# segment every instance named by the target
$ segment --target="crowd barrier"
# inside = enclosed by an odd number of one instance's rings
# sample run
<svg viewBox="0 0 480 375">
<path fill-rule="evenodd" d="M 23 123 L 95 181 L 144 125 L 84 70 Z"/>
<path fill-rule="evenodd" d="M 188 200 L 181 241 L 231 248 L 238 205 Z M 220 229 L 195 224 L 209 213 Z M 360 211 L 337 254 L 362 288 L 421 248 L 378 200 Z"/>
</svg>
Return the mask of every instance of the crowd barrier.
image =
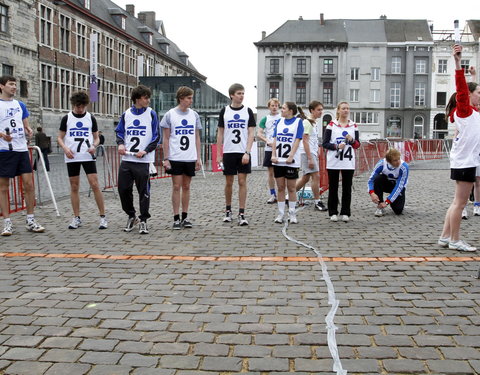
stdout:
<svg viewBox="0 0 480 375">
<path fill-rule="evenodd" d="M 389 148 L 394 147 L 400 150 L 403 159 L 409 164 L 419 160 L 427 160 L 447 158 L 450 150 L 450 141 L 437 139 L 426 140 L 381 139 L 362 142 L 360 147 L 356 151 L 356 166 L 355 175 L 359 175 L 373 169 L 375 165 L 384 155 Z M 114 193 L 118 183 L 118 171 L 121 161 L 121 157 L 118 153 L 117 146 L 108 146 L 100 145 L 96 155 L 102 157 L 97 159 L 97 168 L 103 167 L 103 190 L 113 189 Z M 26 209 L 21 178 L 17 178 L 11 180 L 9 191 L 10 212 L 16 212 Z M 201 156 L 204 170 L 220 173 L 216 159 L 216 144 L 204 143 L 201 148 Z M 163 164 L 163 150 L 161 144 L 156 151 L 154 163 L 156 174 L 151 175 L 151 179 L 160 179 L 170 177 L 165 171 Z M 321 193 L 325 193 L 328 189 L 328 175 L 326 169 L 326 151 L 319 153 L 319 159 L 320 173 L 319 171 Z M 35 146 L 29 148 L 31 162 L 33 163 L 33 151 L 37 152 L 42 167 L 45 172 L 45 166 L 42 153 Z M 264 142 L 257 142 L 259 167 L 263 164 L 264 150 Z M 59 215 L 47 173 L 45 173 L 57 214 Z M 31 174 L 35 184 L 35 176 Z"/>
</svg>

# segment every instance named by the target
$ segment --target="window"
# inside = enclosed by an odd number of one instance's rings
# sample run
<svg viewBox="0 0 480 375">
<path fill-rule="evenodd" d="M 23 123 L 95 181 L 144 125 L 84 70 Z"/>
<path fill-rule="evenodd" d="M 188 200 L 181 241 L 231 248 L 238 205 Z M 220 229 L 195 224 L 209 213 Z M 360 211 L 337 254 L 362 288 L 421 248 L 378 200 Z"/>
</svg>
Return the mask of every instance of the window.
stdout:
<svg viewBox="0 0 480 375">
<path fill-rule="evenodd" d="M 401 128 L 401 118 L 397 116 L 393 116 L 388 120 L 387 127 L 387 132 L 386 136 L 389 137 L 401 137 L 402 133 Z"/>
<path fill-rule="evenodd" d="M 371 68 L 371 81 L 380 81 L 380 68 L 378 67 L 375 67 Z"/>
<path fill-rule="evenodd" d="M 427 60 L 422 58 L 420 58 L 415 60 L 415 73 L 419 74 L 423 74 L 427 72 L 426 69 L 427 64 Z"/>
<path fill-rule="evenodd" d="M 8 7 L 2 4 L 0 4 L 0 32 L 8 32 Z"/>
<path fill-rule="evenodd" d="M 152 57 L 148 57 L 147 60 L 147 72 L 148 76 L 154 76 L 155 70 L 154 58 Z"/>
<path fill-rule="evenodd" d="M 53 67 L 48 65 L 42 64 L 41 67 L 41 103 L 42 107 L 49 108 L 53 108 L 53 86 L 54 82 L 53 77 Z"/>
<path fill-rule="evenodd" d="M 28 82 L 24 80 L 20 80 L 20 96 L 23 97 L 28 97 Z"/>
<path fill-rule="evenodd" d="M 446 104 L 446 99 L 447 93 L 445 92 L 437 92 L 436 106 L 441 108 L 445 107 L 447 103 Z"/>
<path fill-rule="evenodd" d="M 114 83 L 110 82 L 106 82 L 105 84 L 106 88 L 105 95 L 105 99 L 106 103 L 105 108 L 105 114 L 109 115 L 113 115 L 114 105 L 114 91 L 115 87 Z"/>
<path fill-rule="evenodd" d="M 370 102 L 380 102 L 380 90 L 378 89 L 371 89 L 370 92 Z"/>
<path fill-rule="evenodd" d="M 121 20 L 121 27 L 124 31 L 126 28 L 126 17 L 123 17 L 122 15 Z"/>
<path fill-rule="evenodd" d="M 65 69 L 59 69 L 59 79 L 60 89 L 59 93 L 60 97 L 60 108 L 63 109 L 68 109 L 70 108 L 70 104 L 69 100 L 71 95 L 72 90 L 71 87 L 71 76 L 72 76 L 70 71 Z"/>
<path fill-rule="evenodd" d="M 85 74 L 80 73 L 76 73 L 76 88 L 79 90 L 87 90 L 88 84 L 88 76 Z"/>
<path fill-rule="evenodd" d="M 305 104 L 306 102 L 306 82 L 302 81 L 297 81 L 296 84 L 296 103 L 299 104 Z"/>
<path fill-rule="evenodd" d="M 86 58 L 86 44 L 87 46 L 86 38 L 87 30 L 86 26 L 77 22 L 76 27 L 77 34 L 76 41 L 77 47 L 76 45 L 77 50 L 76 53 L 79 57 Z"/>
<path fill-rule="evenodd" d="M 399 108 L 400 106 L 401 83 L 392 83 L 390 91 L 390 107 L 393 108 Z"/>
<path fill-rule="evenodd" d="M 350 79 L 353 81 L 358 81 L 359 79 L 359 68 L 351 68 L 351 74 Z"/>
<path fill-rule="evenodd" d="M 423 132 L 424 122 L 424 118 L 421 116 L 416 116 L 414 119 L 414 130 L 413 128 L 414 134 L 414 139 L 419 139 L 423 138 Z"/>
<path fill-rule="evenodd" d="M 279 82 L 270 82 L 269 87 L 269 98 L 279 98 Z"/>
<path fill-rule="evenodd" d="M 353 102 L 358 102 L 359 100 L 359 89 L 350 89 L 350 101 Z"/>
<path fill-rule="evenodd" d="M 324 82 L 323 85 L 323 103 L 326 105 L 332 105 L 333 103 L 333 82 Z"/>
<path fill-rule="evenodd" d="M 148 43 L 151 45 L 153 45 L 153 34 L 149 34 L 148 37 Z"/>
<path fill-rule="evenodd" d="M 307 73 L 306 66 L 306 59 L 297 59 L 297 60 L 296 64 L 297 68 L 296 70 L 297 74 L 305 74 Z"/>
<path fill-rule="evenodd" d="M 470 61 L 466 59 L 462 59 L 461 61 L 461 65 L 462 69 L 464 69 L 465 74 L 468 74 L 469 73 L 469 69 L 470 65 L 469 66 Z"/>
<path fill-rule="evenodd" d="M 86 9 L 90 9 L 91 4 L 91 0 L 84 0 L 84 6 Z"/>
<path fill-rule="evenodd" d="M 323 73 L 326 74 L 333 74 L 333 59 L 324 59 L 323 62 Z"/>
<path fill-rule="evenodd" d="M 279 59 L 270 59 L 270 74 L 278 74 L 279 72 Z"/>
<path fill-rule="evenodd" d="M 70 52 L 70 40 L 71 20 L 70 18 L 63 15 L 60 15 L 60 25 L 59 46 L 60 50 L 67 52 Z"/>
<path fill-rule="evenodd" d="M 2 64 L 2 75 L 8 75 L 13 76 L 14 74 L 14 67 L 10 65 L 4 64 Z"/>
<path fill-rule="evenodd" d="M 442 74 L 446 74 L 447 72 L 447 62 L 449 62 L 445 59 L 439 59 L 438 62 L 438 73 Z"/>
<path fill-rule="evenodd" d="M 426 85 L 424 82 L 416 82 L 415 85 L 415 91 L 414 102 L 415 106 L 423 106 L 425 105 Z"/>
<path fill-rule="evenodd" d="M 370 125 L 375 124 L 379 124 L 379 113 L 377 112 L 351 112 L 350 116 L 352 120 L 353 121 L 357 124 L 368 124 Z"/>
<path fill-rule="evenodd" d="M 118 69 L 122 72 L 126 71 L 125 70 L 125 54 L 126 48 L 125 44 L 121 43 L 118 43 L 118 59 L 117 57 L 118 63 Z"/>
<path fill-rule="evenodd" d="M 136 66 L 137 59 L 136 56 L 136 50 L 132 48 L 130 48 L 129 51 L 129 71 L 130 75 L 137 75 Z"/>
<path fill-rule="evenodd" d="M 53 23 L 52 20 L 53 14 L 53 10 L 43 5 L 40 5 L 40 42 L 45 45 L 52 46 L 52 27 Z"/>
<path fill-rule="evenodd" d="M 392 57 L 391 68 L 392 75 L 393 74 L 400 74 L 401 72 L 401 57 Z"/>
<path fill-rule="evenodd" d="M 113 38 L 112 38 L 105 36 L 104 44 L 105 46 L 105 65 L 109 67 L 113 67 L 113 56 L 114 46 L 114 42 Z"/>
</svg>

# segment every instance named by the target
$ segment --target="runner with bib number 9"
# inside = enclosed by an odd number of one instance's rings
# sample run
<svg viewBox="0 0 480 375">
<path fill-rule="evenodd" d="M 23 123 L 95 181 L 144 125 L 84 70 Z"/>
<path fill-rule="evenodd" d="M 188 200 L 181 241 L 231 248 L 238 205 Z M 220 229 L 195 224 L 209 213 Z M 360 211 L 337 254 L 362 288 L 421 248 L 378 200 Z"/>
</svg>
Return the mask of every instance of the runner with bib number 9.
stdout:
<svg viewBox="0 0 480 375">
<path fill-rule="evenodd" d="M 338 221 L 338 193 L 340 172 L 342 175 L 342 192 L 341 209 L 340 214 L 343 221 L 349 222 L 351 214 L 351 197 L 352 183 L 355 167 L 355 149 L 360 148 L 358 125 L 349 119 L 350 109 L 348 102 L 342 101 L 337 106 L 336 115 L 336 119 L 332 121 L 326 127 L 323 139 L 323 146 L 327 151 L 327 169 L 329 180 L 328 208 L 330 220 L 335 222 Z"/>
</svg>

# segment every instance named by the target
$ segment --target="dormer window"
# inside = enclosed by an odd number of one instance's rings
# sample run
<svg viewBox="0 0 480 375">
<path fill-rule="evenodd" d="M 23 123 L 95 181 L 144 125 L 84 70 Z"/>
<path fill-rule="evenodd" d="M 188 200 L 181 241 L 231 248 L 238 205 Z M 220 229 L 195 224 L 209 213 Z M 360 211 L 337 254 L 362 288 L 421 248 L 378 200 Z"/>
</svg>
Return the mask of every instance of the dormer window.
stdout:
<svg viewBox="0 0 480 375">
<path fill-rule="evenodd" d="M 90 10 L 91 8 L 91 0 L 84 0 L 84 6 L 85 8 Z"/>
<path fill-rule="evenodd" d="M 126 17 L 121 17 L 121 27 L 124 31 L 126 28 Z"/>
<path fill-rule="evenodd" d="M 150 34 L 148 36 L 148 41 L 151 46 L 153 43 L 153 36 L 154 35 Z"/>
</svg>

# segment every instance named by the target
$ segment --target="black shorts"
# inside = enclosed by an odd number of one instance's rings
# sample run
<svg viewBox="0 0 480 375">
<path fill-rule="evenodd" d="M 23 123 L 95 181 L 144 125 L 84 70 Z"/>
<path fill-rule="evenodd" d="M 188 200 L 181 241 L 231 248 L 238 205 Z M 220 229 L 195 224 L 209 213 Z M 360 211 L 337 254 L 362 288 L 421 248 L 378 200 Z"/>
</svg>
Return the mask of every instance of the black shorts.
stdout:
<svg viewBox="0 0 480 375">
<path fill-rule="evenodd" d="M 170 161 L 171 169 L 166 172 L 172 175 L 184 175 L 192 177 L 195 176 L 195 170 L 196 162 L 190 162 L 174 161 Z"/>
<path fill-rule="evenodd" d="M 32 168 L 29 153 L 28 151 L 17 152 L 15 151 L 4 151 L 0 153 L 0 178 L 13 178 L 20 175 L 28 173 L 32 173 Z"/>
<path fill-rule="evenodd" d="M 273 165 L 274 171 L 274 177 L 276 178 L 297 179 L 298 179 L 299 174 L 298 173 L 298 169 L 300 168 L 296 168 L 285 166 L 279 166 Z"/>
<path fill-rule="evenodd" d="M 471 182 L 475 182 L 476 180 L 476 167 L 471 167 L 467 168 L 451 168 L 451 173 L 450 178 L 453 180 L 458 181 Z"/>
<path fill-rule="evenodd" d="M 249 163 L 245 165 L 242 164 L 242 159 L 245 154 L 243 153 L 224 153 L 223 156 L 223 162 L 224 166 L 223 175 L 236 175 L 239 173 L 247 174 L 251 173 L 251 160 L 249 160 Z"/>
<path fill-rule="evenodd" d="M 265 151 L 263 165 L 265 167 L 273 167 L 271 160 L 272 155 L 272 151 Z"/>
<path fill-rule="evenodd" d="M 68 176 L 71 177 L 75 177 L 80 175 L 81 166 L 83 166 L 83 168 L 86 174 L 97 174 L 96 163 L 95 161 L 81 161 L 79 162 L 72 162 L 66 163 L 67 165 Z"/>
</svg>

